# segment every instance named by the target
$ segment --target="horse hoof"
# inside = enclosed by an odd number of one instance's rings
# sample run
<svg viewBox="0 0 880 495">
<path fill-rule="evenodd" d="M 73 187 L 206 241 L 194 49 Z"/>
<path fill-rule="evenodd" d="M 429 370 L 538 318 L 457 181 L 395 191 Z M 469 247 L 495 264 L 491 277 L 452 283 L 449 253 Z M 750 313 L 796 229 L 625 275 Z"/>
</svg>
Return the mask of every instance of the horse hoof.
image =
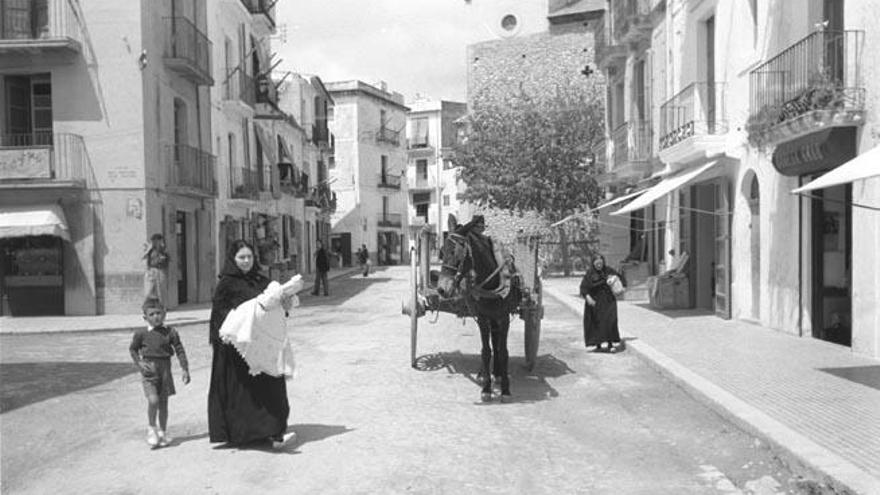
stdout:
<svg viewBox="0 0 880 495">
<path fill-rule="evenodd" d="M 512 401 L 512 397 L 510 393 L 509 392 L 506 394 L 502 394 L 500 397 L 500 401 L 503 403 L 509 403 Z"/>
<path fill-rule="evenodd" d="M 481 397 L 482 402 L 491 402 L 493 397 L 491 392 L 482 392 Z"/>
</svg>

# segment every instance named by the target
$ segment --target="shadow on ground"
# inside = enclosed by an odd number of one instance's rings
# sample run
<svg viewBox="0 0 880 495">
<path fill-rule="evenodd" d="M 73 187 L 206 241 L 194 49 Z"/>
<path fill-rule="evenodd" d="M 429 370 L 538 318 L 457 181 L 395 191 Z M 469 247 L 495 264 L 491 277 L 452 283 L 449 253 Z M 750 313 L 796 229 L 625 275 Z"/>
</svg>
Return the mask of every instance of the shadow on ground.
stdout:
<svg viewBox="0 0 880 495">
<path fill-rule="evenodd" d="M 46 363 L 0 363 L 0 414 L 34 403 L 106 383 L 136 372 L 132 363 L 104 362 L 50 362 Z"/>
<path fill-rule="evenodd" d="M 317 295 L 311 295 L 310 288 L 300 292 L 299 295 L 302 307 L 313 307 L 331 304 L 334 306 L 338 306 L 360 293 L 369 289 L 371 285 L 390 282 L 392 278 L 373 274 L 367 277 L 363 277 L 360 275 L 353 274 L 328 281 L 329 291 L 329 296 Z M 309 282 L 313 281 L 314 277 L 313 274 Z"/>
<path fill-rule="evenodd" d="M 544 354 L 537 357 L 536 364 L 532 370 L 527 369 L 524 357 L 514 356 L 510 357 L 508 370 L 510 378 L 512 398 L 511 402 L 535 402 L 559 397 L 558 391 L 547 382 L 547 378 L 556 378 L 571 373 L 576 372 L 564 362 L 551 354 Z M 464 354 L 459 351 L 423 355 L 417 358 L 415 368 L 420 371 L 426 371 L 430 372 L 444 370 L 451 374 L 461 374 L 477 387 L 475 393 L 479 391 L 482 364 L 480 355 L 474 354 Z"/>
<path fill-rule="evenodd" d="M 232 449 L 265 451 L 275 453 L 298 454 L 297 450 L 304 445 L 308 443 L 320 441 L 330 437 L 347 433 L 355 429 L 342 425 L 306 424 L 296 424 L 287 426 L 287 433 L 295 433 L 295 438 L 289 441 L 280 448 L 273 448 L 270 442 L 264 440 L 260 440 L 238 445 L 226 444 L 219 444 L 214 447 L 215 450 L 228 450 Z M 195 437 L 207 437 L 207 434 L 195 435 Z"/>
<path fill-rule="evenodd" d="M 819 368 L 819 370 L 833 375 L 846 380 L 879 390 L 880 390 L 880 365 L 872 365 L 868 366 L 847 367 L 829 368 Z"/>
<path fill-rule="evenodd" d="M 713 311 L 706 309 L 701 309 L 697 308 L 693 309 L 660 309 L 652 306 L 647 302 L 639 302 L 632 305 L 655 312 L 674 319 L 678 318 L 701 317 L 708 315 L 714 315 Z"/>
</svg>

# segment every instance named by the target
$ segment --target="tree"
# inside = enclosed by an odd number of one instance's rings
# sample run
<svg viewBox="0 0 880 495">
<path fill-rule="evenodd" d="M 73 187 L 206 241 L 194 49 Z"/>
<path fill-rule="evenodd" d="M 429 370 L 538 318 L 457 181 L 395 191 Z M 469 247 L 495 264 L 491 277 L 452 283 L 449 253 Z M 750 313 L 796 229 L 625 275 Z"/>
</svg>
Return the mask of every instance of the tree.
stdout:
<svg viewBox="0 0 880 495">
<path fill-rule="evenodd" d="M 500 100 L 476 99 L 480 102 L 465 119 L 466 136 L 456 148 L 456 165 L 461 167 L 460 177 L 468 185 L 464 195 L 466 201 L 512 211 L 535 211 L 549 223 L 594 207 L 600 198 L 600 189 L 595 180 L 598 171 L 592 149 L 604 139 L 603 105 L 597 89 L 592 86 L 558 88 L 546 96 L 533 96 L 521 92 Z M 567 241 L 572 233 L 572 225 L 560 225 L 556 231 L 563 248 L 564 270 L 569 273 Z M 578 224 L 576 231 L 594 231 Z"/>
</svg>

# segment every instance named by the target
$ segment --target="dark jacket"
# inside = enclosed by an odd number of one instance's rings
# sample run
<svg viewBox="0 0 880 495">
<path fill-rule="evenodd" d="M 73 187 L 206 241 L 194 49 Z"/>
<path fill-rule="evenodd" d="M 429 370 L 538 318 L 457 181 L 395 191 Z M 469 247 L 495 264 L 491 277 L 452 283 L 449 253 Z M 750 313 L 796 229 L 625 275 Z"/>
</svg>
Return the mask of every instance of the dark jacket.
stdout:
<svg viewBox="0 0 880 495">
<path fill-rule="evenodd" d="M 322 247 L 317 251 L 315 256 L 316 260 L 316 269 L 320 272 L 325 272 L 329 271 L 330 267 L 327 251 Z"/>
</svg>

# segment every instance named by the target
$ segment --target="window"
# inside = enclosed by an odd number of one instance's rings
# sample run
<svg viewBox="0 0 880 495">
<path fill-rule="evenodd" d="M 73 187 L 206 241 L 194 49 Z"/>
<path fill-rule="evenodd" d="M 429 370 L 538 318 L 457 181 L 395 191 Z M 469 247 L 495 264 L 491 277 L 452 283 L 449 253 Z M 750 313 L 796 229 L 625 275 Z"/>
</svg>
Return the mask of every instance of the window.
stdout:
<svg viewBox="0 0 880 495">
<path fill-rule="evenodd" d="M 416 161 L 416 171 L 417 179 L 427 180 L 428 176 L 428 161 L 425 159 L 420 159 Z"/>
<path fill-rule="evenodd" d="M 640 60 L 635 65 L 634 72 L 636 116 L 639 122 L 645 121 L 646 113 L 647 113 L 646 106 L 647 101 L 646 97 L 645 62 L 644 60 Z"/>
<path fill-rule="evenodd" d="M 1 145 L 12 146 L 47 145 L 52 144 L 53 119 L 52 110 L 52 91 L 50 79 L 48 73 L 38 75 L 12 76 L 5 76 L 6 95 L 6 109 L 4 117 L 7 127 Z"/>
<path fill-rule="evenodd" d="M 386 110 L 382 109 L 380 111 L 380 128 L 383 129 L 386 127 Z"/>
<path fill-rule="evenodd" d="M 429 120 L 426 118 L 418 118 L 412 120 L 412 142 L 411 146 L 415 148 L 426 147 L 429 145 L 429 139 L 428 135 L 429 131 Z"/>
<path fill-rule="evenodd" d="M 416 217 L 423 217 L 427 221 L 429 213 L 429 203 L 424 203 L 415 205 L 416 213 Z"/>
<path fill-rule="evenodd" d="M 446 194 L 447 195 L 443 195 L 443 199 L 442 202 L 443 206 L 449 206 L 450 204 L 450 195 Z"/>
<path fill-rule="evenodd" d="M 381 162 L 380 167 L 381 181 L 384 185 L 387 181 L 387 172 L 388 174 L 387 165 L 387 156 L 385 155 L 381 155 Z"/>
<path fill-rule="evenodd" d="M 244 159 L 243 164 L 243 168 L 248 169 L 250 168 L 250 126 L 247 118 L 242 118 L 242 127 L 243 157 Z"/>
<path fill-rule="evenodd" d="M 174 98 L 173 107 L 174 135 L 173 137 L 175 146 L 184 145 L 188 143 L 187 134 L 187 110 L 185 101 L 179 98 Z"/>
</svg>

